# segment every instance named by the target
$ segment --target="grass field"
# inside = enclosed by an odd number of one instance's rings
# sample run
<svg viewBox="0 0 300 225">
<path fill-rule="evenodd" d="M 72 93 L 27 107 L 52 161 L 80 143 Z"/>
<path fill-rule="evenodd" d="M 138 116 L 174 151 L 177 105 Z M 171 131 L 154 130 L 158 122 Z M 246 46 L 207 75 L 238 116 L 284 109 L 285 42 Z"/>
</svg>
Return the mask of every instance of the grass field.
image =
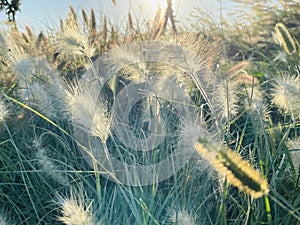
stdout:
<svg viewBox="0 0 300 225">
<path fill-rule="evenodd" d="M 121 29 L 109 23 L 110 19 L 104 16 L 99 22 L 94 11 L 75 11 L 70 5 L 68 17 L 60 21 L 60 29 L 51 29 L 39 33 L 26 26 L 23 32 L 18 29 L 19 23 L 9 23 L 0 35 L 0 207 L 0 225 L 19 224 L 114 225 L 158 225 L 165 224 L 188 225 L 226 225 L 256 224 L 281 225 L 300 224 L 300 187 L 299 183 L 300 159 L 300 82 L 299 78 L 300 46 L 299 12 L 300 4 L 295 1 L 277 1 L 273 4 L 264 5 L 259 1 L 234 1 L 240 4 L 240 10 L 236 14 L 237 22 L 216 24 L 210 17 L 199 9 L 192 14 L 198 23 L 191 24 L 192 30 L 187 30 L 174 18 L 171 3 L 167 9 L 158 9 L 155 18 L 145 25 L 133 20 L 129 12 L 126 29 Z"/>
</svg>

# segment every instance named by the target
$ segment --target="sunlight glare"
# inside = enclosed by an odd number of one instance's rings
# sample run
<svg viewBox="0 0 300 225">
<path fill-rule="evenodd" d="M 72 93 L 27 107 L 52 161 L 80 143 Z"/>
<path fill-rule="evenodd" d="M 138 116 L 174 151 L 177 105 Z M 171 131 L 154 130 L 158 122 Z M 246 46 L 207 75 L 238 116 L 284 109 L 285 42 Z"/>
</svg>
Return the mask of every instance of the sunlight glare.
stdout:
<svg viewBox="0 0 300 225">
<path fill-rule="evenodd" d="M 159 6 L 161 9 L 165 9 L 167 6 L 167 0 L 153 0 L 151 1 L 153 5 L 154 8 L 155 6 L 156 10 Z"/>
</svg>

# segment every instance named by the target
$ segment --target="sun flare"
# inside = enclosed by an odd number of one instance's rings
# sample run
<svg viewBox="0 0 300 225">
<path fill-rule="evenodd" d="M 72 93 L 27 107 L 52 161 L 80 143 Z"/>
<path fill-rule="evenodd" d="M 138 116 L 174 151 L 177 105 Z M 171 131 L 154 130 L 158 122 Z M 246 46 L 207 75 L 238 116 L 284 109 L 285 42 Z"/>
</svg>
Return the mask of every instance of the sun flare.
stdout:
<svg viewBox="0 0 300 225">
<path fill-rule="evenodd" d="M 159 6 L 162 10 L 163 9 L 167 7 L 167 0 L 152 0 L 151 2 L 153 6 L 153 7 L 158 8 Z"/>
</svg>

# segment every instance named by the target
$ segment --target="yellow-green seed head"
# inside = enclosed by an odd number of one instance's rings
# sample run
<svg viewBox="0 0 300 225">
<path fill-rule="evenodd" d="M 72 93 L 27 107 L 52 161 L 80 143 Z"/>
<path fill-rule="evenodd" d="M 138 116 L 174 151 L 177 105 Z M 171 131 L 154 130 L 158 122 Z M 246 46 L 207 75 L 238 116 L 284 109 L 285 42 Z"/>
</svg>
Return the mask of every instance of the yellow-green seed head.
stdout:
<svg viewBox="0 0 300 225">
<path fill-rule="evenodd" d="M 262 178 L 258 171 L 253 168 L 248 162 L 243 159 L 237 154 L 230 149 L 225 147 L 219 150 L 214 148 L 213 145 L 209 145 L 208 143 L 204 143 L 204 144 L 197 142 L 194 147 L 197 152 L 205 159 L 209 161 L 212 167 L 221 174 L 225 176 L 228 182 L 242 191 L 254 198 L 259 198 L 269 193 L 269 186 L 266 179 Z"/>
<path fill-rule="evenodd" d="M 276 37 L 280 44 L 283 48 L 287 54 L 291 55 L 295 53 L 296 51 L 296 44 L 295 40 L 290 33 L 287 28 L 284 24 L 279 22 L 280 23 L 277 23 L 275 27 L 275 31 Z"/>
</svg>

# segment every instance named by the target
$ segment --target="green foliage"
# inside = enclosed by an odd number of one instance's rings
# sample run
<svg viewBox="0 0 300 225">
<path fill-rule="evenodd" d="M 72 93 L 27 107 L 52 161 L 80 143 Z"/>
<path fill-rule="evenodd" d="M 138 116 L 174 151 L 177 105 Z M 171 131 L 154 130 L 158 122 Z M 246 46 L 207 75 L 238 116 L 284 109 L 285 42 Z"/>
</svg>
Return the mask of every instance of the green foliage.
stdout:
<svg viewBox="0 0 300 225">
<path fill-rule="evenodd" d="M 263 4 L 259 1 L 237 1 L 241 6 L 240 12 L 247 22 L 223 23 L 221 27 L 210 20 L 208 15 L 198 13 L 194 16 L 203 16 L 195 26 L 199 33 L 195 34 L 183 30 L 169 31 L 159 10 L 152 25 L 142 32 L 141 25 L 129 15 L 126 30 L 109 23 L 106 17 L 99 23 L 93 9 L 90 13 L 82 9 L 80 17 L 71 6 L 68 17 L 60 22 L 60 29 L 35 34 L 28 26 L 23 33 L 14 28 L 8 29 L 0 35 L 0 135 L 0 215 L 0 223 L 30 224 L 95 224 L 138 225 L 179 224 L 190 225 L 213 224 L 261 224 L 276 225 L 300 224 L 300 188 L 299 182 L 300 116 L 299 45 L 299 21 L 300 4 L 295 1 L 277 1 L 273 4 Z M 136 103 L 128 116 L 128 124 L 134 132 L 125 134 L 130 141 L 149 135 L 149 122 L 156 116 L 165 122 L 167 138 L 153 150 L 146 152 L 133 150 L 117 138 L 117 124 L 111 124 L 112 112 L 118 99 L 116 98 L 128 84 L 140 85 L 141 80 L 160 81 L 159 91 L 164 91 L 172 96 L 177 93 L 166 92 L 170 85 L 163 79 L 168 78 L 178 83 L 191 100 L 188 105 L 195 111 L 197 121 L 181 120 L 177 109 L 166 98 L 162 98 L 155 104 L 156 93 Z M 93 159 L 94 149 L 90 146 L 98 140 L 97 144 L 114 157 L 131 165 L 150 164 L 165 158 L 180 145 L 182 151 L 190 150 L 198 137 L 213 150 L 225 146 L 220 152 L 207 150 L 207 156 L 194 154 L 188 162 L 172 176 L 160 182 L 153 176 L 153 184 L 131 186 L 107 179 L 107 171 L 100 170 L 100 163 Z M 139 49 L 133 48 L 138 41 L 153 39 L 176 45 L 181 57 L 178 62 L 170 47 L 166 52 L 157 51 L 154 56 L 162 60 L 154 63 L 139 61 Z M 82 75 L 101 71 L 104 77 L 103 68 L 91 67 L 97 58 L 103 55 L 115 54 L 105 62 L 113 76 L 107 80 L 102 89 L 95 92 L 93 84 L 103 81 Z M 237 187 L 249 182 L 259 190 L 263 189 L 256 199 L 231 185 L 234 176 Z M 192 52 L 194 61 L 188 61 L 184 72 L 177 67 L 188 52 Z M 75 135 L 78 128 L 84 129 L 86 135 L 81 139 Z M 1 1 L 3 11 L 10 4 L 15 4 L 19 1 Z M 217 155 L 220 162 L 212 167 L 212 156 Z M 247 178 L 255 170 L 262 178 Z M 133 174 L 125 178 L 139 181 L 140 177 Z M 220 176 L 222 169 L 228 179 Z M 81 140 L 88 140 L 85 147 Z M 169 65 L 162 64 L 168 58 Z M 276 35 L 282 41 L 276 42 Z M 242 11 L 244 7 L 251 11 Z"/>
</svg>

